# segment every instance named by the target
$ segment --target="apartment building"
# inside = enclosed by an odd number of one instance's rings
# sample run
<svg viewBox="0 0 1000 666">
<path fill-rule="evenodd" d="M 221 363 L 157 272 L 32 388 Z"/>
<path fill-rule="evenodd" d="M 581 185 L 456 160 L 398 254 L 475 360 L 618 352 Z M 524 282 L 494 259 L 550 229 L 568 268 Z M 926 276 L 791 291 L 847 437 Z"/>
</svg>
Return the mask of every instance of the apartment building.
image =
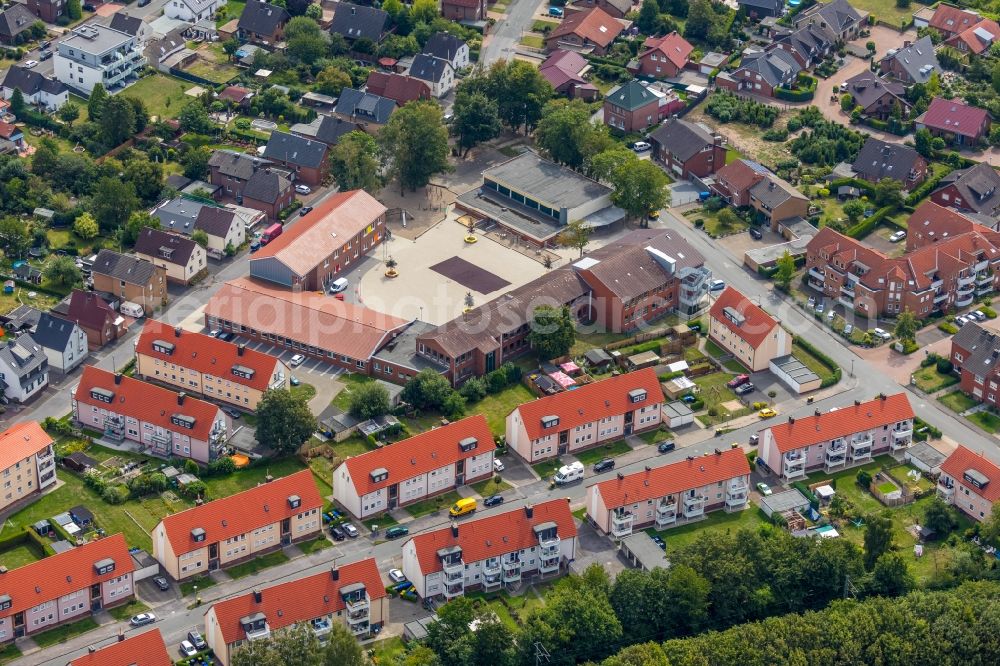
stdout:
<svg viewBox="0 0 1000 666">
<path fill-rule="evenodd" d="M 184 511 L 163 518 L 152 532 L 153 555 L 171 577 L 178 580 L 224 568 L 299 541 L 311 539 L 321 535 L 323 502 L 309 469 L 296 473 L 230 496 L 214 500 Z"/>
<path fill-rule="evenodd" d="M 593 485 L 587 489 L 586 502 L 587 515 L 593 525 L 602 533 L 618 539 L 628 536 L 635 530 L 651 526 L 660 530 L 702 518 L 713 510 L 737 511 L 747 508 L 750 488 L 750 467 L 744 451 L 740 449 L 727 449 L 708 456 L 682 460 L 655 468 L 648 466 L 642 471 L 629 474 L 618 473 L 616 477 Z"/>
<path fill-rule="evenodd" d="M 134 564 L 123 535 L 118 533 L 0 574 L 0 642 L 4 643 L 35 634 L 127 602 L 134 598 L 133 572 Z"/>
<path fill-rule="evenodd" d="M 12 426 L 0 434 L 0 516 L 6 516 L 37 498 L 48 488 L 56 483 L 55 461 L 53 450 L 53 440 L 36 421 L 23 421 Z"/>
<path fill-rule="evenodd" d="M 830 472 L 870 462 L 875 456 L 885 453 L 901 451 L 912 443 L 914 413 L 905 392 L 888 396 L 882 394 L 867 402 L 855 401 L 853 405 L 826 412 L 817 409 L 813 415 L 799 418 L 789 417 L 787 422 L 775 424 L 759 432 L 759 454 L 768 468 L 786 482 L 796 480 L 815 470 Z"/>
<path fill-rule="evenodd" d="M 168 280 L 187 286 L 192 280 L 207 270 L 207 254 L 206 249 L 191 239 L 178 234 L 169 233 L 158 229 L 145 228 L 140 231 L 134 249 L 138 257 L 164 269 Z"/>
<path fill-rule="evenodd" d="M 74 419 L 83 426 L 102 432 L 104 438 L 119 442 L 127 440 L 141 444 L 144 453 L 164 457 L 190 458 L 204 464 L 215 460 L 230 434 L 229 419 L 216 405 L 120 374 L 116 374 L 93 366 L 86 366 L 72 394 L 72 410 Z"/>
<path fill-rule="evenodd" d="M 357 638 L 367 638 L 373 629 L 379 628 L 388 620 L 389 606 L 387 594 L 374 557 L 337 566 L 335 563 L 329 570 L 264 588 L 217 602 L 205 613 L 205 639 L 222 666 L 229 664 L 234 650 L 245 642 L 268 637 L 274 632 L 296 625 L 307 625 L 321 640 L 329 633 L 335 623 L 344 625 Z"/>
<path fill-rule="evenodd" d="M 977 453 L 960 444 L 956 449 L 940 466 L 941 472 L 937 484 L 937 495 L 946 502 L 953 505 L 974 520 L 982 522 L 990 518 L 993 504 L 1000 500 L 1000 467 L 981 453 Z"/>
<path fill-rule="evenodd" d="M 995 331 L 971 322 L 962 327 L 952 338 L 950 357 L 955 371 L 959 374 L 961 390 L 979 401 L 994 406 L 1000 405 L 1000 374 L 997 367 L 997 360 L 1000 356 L 1000 337 Z"/>
<path fill-rule="evenodd" d="M 895 315 L 908 309 L 921 319 L 935 312 L 970 306 L 976 297 L 990 293 L 996 288 L 997 270 L 1000 266 L 1000 235 L 990 232 L 972 231 L 948 238 L 943 234 L 938 241 L 913 250 L 900 257 L 892 258 L 857 241 L 828 228 L 823 228 L 808 242 L 806 250 L 806 267 L 809 286 L 851 310 L 866 316 Z M 921 224 L 917 211 L 909 223 L 918 233 L 927 234 L 929 229 Z"/>
<path fill-rule="evenodd" d="M 162 306 L 166 305 L 168 300 L 166 268 L 132 255 L 125 255 L 103 248 L 97 255 L 92 268 L 92 275 L 95 290 L 113 294 L 123 300 L 141 305 L 147 314 Z"/>
<path fill-rule="evenodd" d="M 767 369 L 773 359 L 791 354 L 792 336 L 782 328 L 779 322 L 737 290 L 728 286 L 714 302 L 709 312 L 709 336 L 712 341 L 733 355 L 736 360 L 753 372 Z"/>
<path fill-rule="evenodd" d="M 466 590 L 477 589 L 488 592 L 517 590 L 523 583 L 559 576 L 575 558 L 578 532 L 567 498 L 560 498 L 460 523 L 453 522 L 450 526 L 413 536 L 403 544 L 403 574 L 412 582 L 419 597 L 449 600 L 464 595 Z"/>
<path fill-rule="evenodd" d="M 249 411 L 255 411 L 265 391 L 271 389 L 288 389 L 291 374 L 287 366 L 278 358 L 247 348 L 244 343 L 234 344 L 209 335 L 183 330 L 155 320 L 147 320 L 135 347 L 137 377 L 162 384 Z"/>
<path fill-rule="evenodd" d="M 58 41 L 54 61 L 55 77 L 64 84 L 88 95 L 99 82 L 110 93 L 118 92 L 131 82 L 138 78 L 139 73 L 147 63 L 136 37 L 127 34 L 96 23 L 88 23 L 73 29 L 69 36 Z"/>
<path fill-rule="evenodd" d="M 634 434 L 659 427 L 664 397 L 654 368 L 647 368 L 580 386 L 576 389 L 539 398 L 516 407 L 506 418 L 506 440 L 509 447 L 531 464 L 544 460 L 586 449 Z"/>
<path fill-rule="evenodd" d="M 116 641 L 102 648 L 92 649 L 89 653 L 69 661 L 67 666 L 172 666 L 174 662 L 168 653 L 160 629 L 153 629 L 142 633 L 132 633 L 126 637 L 126 633 L 119 633 Z"/>
<path fill-rule="evenodd" d="M 364 519 L 488 477 L 492 474 L 495 445 L 491 431 L 483 415 L 477 414 L 346 460 L 332 474 L 333 498 L 358 519 Z"/>
</svg>

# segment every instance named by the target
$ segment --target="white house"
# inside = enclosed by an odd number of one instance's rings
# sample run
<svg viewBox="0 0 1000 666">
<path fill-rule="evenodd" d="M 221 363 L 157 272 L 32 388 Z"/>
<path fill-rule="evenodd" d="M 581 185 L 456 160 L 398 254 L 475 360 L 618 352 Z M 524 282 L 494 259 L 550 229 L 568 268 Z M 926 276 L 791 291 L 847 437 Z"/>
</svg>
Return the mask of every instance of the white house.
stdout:
<svg viewBox="0 0 1000 666">
<path fill-rule="evenodd" d="M 39 320 L 31 334 L 33 340 L 42 350 L 47 358 L 50 368 L 54 368 L 64 373 L 68 373 L 82 363 L 87 357 L 89 353 L 87 337 L 83 329 L 74 322 L 61 318 L 46 312 L 41 314 Z"/>
<path fill-rule="evenodd" d="M 470 53 L 469 48 L 465 41 L 449 33 L 439 32 L 431 36 L 424 46 L 423 53 L 446 60 L 450 63 L 454 70 L 458 71 L 470 65 Z"/>
<path fill-rule="evenodd" d="M 89 23 L 75 28 L 70 35 L 58 42 L 58 50 L 54 58 L 55 75 L 58 80 L 70 87 L 89 94 L 98 82 L 110 93 L 118 92 L 136 78 L 146 63 L 137 37 L 97 24 Z"/>
<path fill-rule="evenodd" d="M 455 86 L 455 70 L 448 60 L 424 53 L 415 56 L 408 72 L 409 76 L 425 81 L 430 86 L 432 95 L 439 98 L 447 94 Z"/>
<path fill-rule="evenodd" d="M 10 100 L 15 90 L 19 88 L 27 104 L 38 106 L 50 112 L 60 109 L 68 100 L 69 90 L 67 86 L 58 80 L 46 77 L 35 71 L 16 65 L 12 65 L 7 72 L 0 86 L 0 96 L 6 100 Z"/>
<path fill-rule="evenodd" d="M 24 403 L 42 391 L 48 384 L 48 359 L 41 347 L 35 343 L 29 334 L 23 333 L 10 340 L 0 348 L 0 378 L 6 386 L 4 394 L 9 400 Z"/>
<path fill-rule="evenodd" d="M 213 16 L 220 8 L 226 4 L 223 0 L 168 0 L 163 7 L 164 14 L 168 17 L 194 23 Z"/>
<path fill-rule="evenodd" d="M 546 502 L 458 523 L 414 536 L 403 544 L 403 574 L 412 582 L 419 597 L 451 599 L 463 595 L 466 589 L 479 588 L 486 592 L 501 590 L 516 590 L 524 582 L 558 576 L 575 558 L 578 531 L 567 498 L 557 498 Z"/>
</svg>

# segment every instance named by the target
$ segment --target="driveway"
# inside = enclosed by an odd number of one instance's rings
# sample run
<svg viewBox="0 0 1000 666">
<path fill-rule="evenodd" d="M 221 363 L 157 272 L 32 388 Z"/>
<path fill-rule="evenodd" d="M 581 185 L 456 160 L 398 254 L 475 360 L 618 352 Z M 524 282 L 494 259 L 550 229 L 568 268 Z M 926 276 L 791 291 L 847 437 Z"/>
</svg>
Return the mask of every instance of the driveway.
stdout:
<svg viewBox="0 0 1000 666">
<path fill-rule="evenodd" d="M 684 205 L 697 202 L 699 198 L 699 190 L 693 184 L 686 182 L 678 182 L 670 185 L 669 187 L 671 195 L 670 206 L 674 208 Z"/>
</svg>

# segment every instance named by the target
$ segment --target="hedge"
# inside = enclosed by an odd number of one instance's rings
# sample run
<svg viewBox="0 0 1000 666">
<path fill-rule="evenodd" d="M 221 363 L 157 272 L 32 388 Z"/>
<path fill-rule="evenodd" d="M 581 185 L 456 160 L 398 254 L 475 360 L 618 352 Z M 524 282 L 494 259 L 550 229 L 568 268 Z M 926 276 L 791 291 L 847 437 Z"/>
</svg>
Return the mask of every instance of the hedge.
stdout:
<svg viewBox="0 0 1000 666">
<path fill-rule="evenodd" d="M 905 200 L 905 204 L 909 206 L 915 205 L 935 189 L 940 181 L 952 171 L 951 166 L 946 166 L 947 170 L 926 181 L 908 195 Z"/>
<path fill-rule="evenodd" d="M 870 217 L 859 222 L 845 231 L 845 235 L 852 238 L 857 239 L 863 238 L 873 231 L 879 224 L 885 221 L 895 224 L 895 226 L 900 226 L 889 220 L 885 219 L 896 209 L 892 206 L 887 206 L 878 210 Z"/>
<path fill-rule="evenodd" d="M 819 500 L 811 490 L 801 481 L 792 482 L 792 487 L 800 491 L 809 501 L 813 509 L 817 509 L 819 506 Z"/>
<path fill-rule="evenodd" d="M 797 88 L 791 89 L 779 87 L 774 89 L 774 96 L 779 99 L 795 102 L 809 101 L 814 98 L 817 85 L 817 79 L 800 72 L 796 82 Z"/>
<path fill-rule="evenodd" d="M 793 342 L 812 355 L 831 371 L 832 375 L 822 380 L 820 388 L 824 388 L 838 384 L 842 377 L 842 370 L 836 362 L 805 339 L 799 336 L 793 336 Z"/>
<path fill-rule="evenodd" d="M 867 181 L 856 178 L 839 178 L 831 181 L 830 180 L 829 187 L 832 193 L 840 187 L 845 186 L 855 187 L 862 191 L 869 196 L 874 196 L 874 186 Z"/>
</svg>

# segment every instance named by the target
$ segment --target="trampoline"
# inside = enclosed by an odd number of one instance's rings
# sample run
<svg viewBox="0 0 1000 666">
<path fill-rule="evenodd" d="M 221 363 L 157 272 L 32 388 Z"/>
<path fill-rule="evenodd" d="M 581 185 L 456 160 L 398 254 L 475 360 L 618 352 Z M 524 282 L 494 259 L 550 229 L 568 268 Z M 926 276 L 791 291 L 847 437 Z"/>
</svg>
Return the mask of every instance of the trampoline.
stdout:
<svg viewBox="0 0 1000 666">
<path fill-rule="evenodd" d="M 250 462 L 250 458 L 243 454 L 234 454 L 230 456 L 234 463 L 237 468 L 242 468 L 248 466 Z"/>
</svg>

